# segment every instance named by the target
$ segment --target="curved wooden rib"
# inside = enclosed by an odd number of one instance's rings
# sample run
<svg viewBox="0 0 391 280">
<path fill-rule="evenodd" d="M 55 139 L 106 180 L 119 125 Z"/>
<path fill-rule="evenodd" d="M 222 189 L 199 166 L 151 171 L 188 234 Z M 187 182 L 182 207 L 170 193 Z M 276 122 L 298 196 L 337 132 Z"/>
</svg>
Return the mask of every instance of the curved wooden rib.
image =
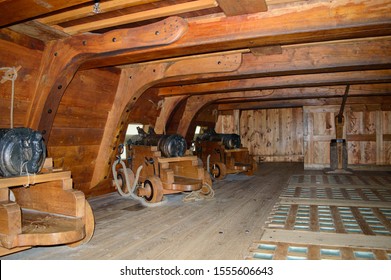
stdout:
<svg viewBox="0 0 391 280">
<path fill-rule="evenodd" d="M 28 127 L 37 128 L 42 131 L 45 131 L 44 139 L 48 142 L 53 121 L 60 101 L 66 89 L 80 65 L 84 62 L 90 59 L 100 57 L 106 57 L 116 54 L 123 53 L 142 48 L 147 48 L 153 46 L 160 46 L 172 43 L 179 39 L 187 31 L 187 22 L 178 17 L 171 17 L 160 22 L 137 28 L 116 30 L 101 35 L 89 34 L 66 38 L 49 44 L 44 54 L 44 58 L 40 70 L 41 81 L 39 81 L 31 107 L 28 115 L 31 116 L 27 124 Z"/>
</svg>

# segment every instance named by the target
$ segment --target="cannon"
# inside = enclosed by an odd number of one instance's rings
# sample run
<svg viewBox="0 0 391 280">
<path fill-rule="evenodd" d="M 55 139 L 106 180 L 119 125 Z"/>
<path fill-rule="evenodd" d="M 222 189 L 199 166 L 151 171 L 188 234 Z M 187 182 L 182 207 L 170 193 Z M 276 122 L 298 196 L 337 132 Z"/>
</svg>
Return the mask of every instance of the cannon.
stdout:
<svg viewBox="0 0 391 280">
<path fill-rule="evenodd" d="M 241 140 L 239 135 L 237 134 L 220 134 L 216 133 L 213 129 L 207 131 L 199 137 L 199 140 L 202 141 L 219 142 L 224 145 L 225 149 L 236 149 L 241 147 Z"/>
<path fill-rule="evenodd" d="M 129 196 L 140 201 L 143 205 L 148 206 L 161 203 L 164 195 L 169 194 L 185 192 L 198 193 L 199 197 L 205 198 L 213 196 L 212 182 L 208 173 L 203 169 L 202 164 L 195 155 L 186 155 L 186 141 L 181 135 L 158 135 L 151 128 L 147 133 L 142 129 L 138 127 L 138 135 L 132 136 L 127 142 L 127 159 L 126 164 L 117 156 L 118 161 L 113 164 L 112 169 L 114 178 L 113 183 L 119 193 L 124 196 Z M 119 155 L 122 152 L 120 147 Z"/>
<path fill-rule="evenodd" d="M 184 155 L 187 149 L 187 145 L 185 139 L 180 135 L 176 134 L 168 135 L 160 134 L 156 134 L 152 128 L 150 128 L 147 134 L 142 128 L 138 127 L 138 135 L 133 136 L 128 140 L 127 144 L 131 146 L 135 145 L 152 146 L 157 146 L 158 150 L 161 152 L 164 157 L 180 157 Z"/>
<path fill-rule="evenodd" d="M 224 179 L 227 174 L 232 174 L 243 173 L 247 175 L 253 175 L 253 174 L 257 168 L 257 162 L 251 157 L 247 148 L 241 146 L 240 136 L 237 134 L 218 134 L 213 130 L 209 130 L 195 139 L 195 155 L 201 159 L 204 166 L 214 179 Z"/>
<path fill-rule="evenodd" d="M 19 176 L 27 174 L 38 173 L 41 169 L 46 158 L 46 146 L 43 140 L 42 134 L 38 131 L 35 131 L 29 128 L 22 128 L 0 129 L 0 176 L 5 177 Z"/>
</svg>

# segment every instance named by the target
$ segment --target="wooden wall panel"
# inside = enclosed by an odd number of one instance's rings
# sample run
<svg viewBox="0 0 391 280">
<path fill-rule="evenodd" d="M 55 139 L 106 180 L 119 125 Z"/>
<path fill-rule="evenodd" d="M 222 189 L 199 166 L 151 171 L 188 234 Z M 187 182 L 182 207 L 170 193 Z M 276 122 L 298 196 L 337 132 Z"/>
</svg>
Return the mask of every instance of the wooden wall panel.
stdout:
<svg viewBox="0 0 391 280">
<path fill-rule="evenodd" d="M 71 83 L 68 87 L 61 101 L 59 108 L 55 117 L 51 135 L 48 145 L 48 154 L 53 158 L 54 166 L 60 168 L 71 171 L 75 189 L 82 190 L 87 196 L 90 192 L 90 184 L 95 163 L 96 158 L 98 153 L 109 111 L 112 105 L 117 88 L 119 79 L 119 71 L 115 69 L 92 69 L 77 72 Z"/>
<path fill-rule="evenodd" d="M 243 146 L 249 148 L 250 153 L 256 160 L 265 161 L 294 161 L 298 162 L 303 161 L 303 121 L 301 108 L 289 108 L 287 109 L 248 110 L 241 112 L 240 121 L 240 133 Z"/>
<path fill-rule="evenodd" d="M 218 116 L 215 128 L 215 131 L 218 133 L 224 133 L 226 134 L 237 133 L 235 130 L 235 118 L 233 114 L 223 114 L 225 115 L 220 115 Z"/>
<path fill-rule="evenodd" d="M 348 163 L 350 168 L 361 168 L 362 166 L 387 165 L 391 165 L 391 148 L 389 138 L 391 115 L 389 111 L 381 111 L 381 106 L 378 104 L 368 105 L 347 105 L 344 112 L 345 120 L 344 137 L 348 143 Z M 339 111 L 339 106 L 324 106 L 320 107 L 314 106 L 309 107 L 304 107 L 304 121 L 305 169 L 321 169 L 330 167 L 330 141 L 335 138 L 335 117 Z"/>
<path fill-rule="evenodd" d="M 22 66 L 18 72 L 18 76 L 15 82 L 14 113 L 14 127 L 25 126 L 27 122 L 29 106 L 36 84 L 38 78 L 39 68 L 42 56 L 42 51 L 30 49 L 4 40 L 0 40 L 0 68 L 7 67 L 15 67 Z M 0 108 L 1 116 L 0 123 L 0 127 L 5 128 L 10 128 L 10 115 L 11 93 L 11 81 L 7 81 L 4 83 L 0 84 L 0 97 L 1 101 Z M 0 71 L 0 81 L 5 72 Z"/>
</svg>

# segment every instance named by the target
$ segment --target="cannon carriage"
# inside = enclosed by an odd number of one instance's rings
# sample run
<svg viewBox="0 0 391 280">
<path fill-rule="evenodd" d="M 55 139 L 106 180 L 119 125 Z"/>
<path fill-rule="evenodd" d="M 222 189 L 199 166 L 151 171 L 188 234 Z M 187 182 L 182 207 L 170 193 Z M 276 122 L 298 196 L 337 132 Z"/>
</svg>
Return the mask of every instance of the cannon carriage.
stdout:
<svg viewBox="0 0 391 280">
<path fill-rule="evenodd" d="M 46 157 L 46 146 L 40 132 L 26 127 L 7 129 L 0 129 L 0 256 L 28 249 L 35 246 L 47 246 L 63 244 L 74 247 L 87 243 L 93 236 L 95 225 L 93 211 L 82 191 L 74 189 L 71 172 L 53 168 L 53 159 Z"/>
<path fill-rule="evenodd" d="M 225 178 L 227 174 L 232 174 L 243 173 L 250 176 L 257 170 L 257 163 L 251 156 L 247 148 L 241 146 L 240 136 L 236 134 L 218 134 L 213 130 L 209 130 L 197 138 L 195 142 L 195 155 L 201 159 L 205 167 L 214 179 L 220 180 Z"/>
<path fill-rule="evenodd" d="M 147 134 L 140 127 L 138 130 L 139 134 L 129 139 L 126 145 L 127 152 L 126 167 L 123 163 L 122 168 L 118 169 L 116 179 L 119 182 L 117 188 L 123 195 L 136 193 L 137 198 L 141 198 L 148 204 L 158 203 L 162 201 L 164 195 L 169 194 L 185 192 L 198 192 L 199 195 L 204 197 L 211 196 L 213 192 L 212 187 L 212 181 L 209 175 L 203 168 L 202 164 L 195 155 L 186 155 L 187 146 L 184 138 L 179 135 L 157 135 L 151 128 Z"/>
</svg>

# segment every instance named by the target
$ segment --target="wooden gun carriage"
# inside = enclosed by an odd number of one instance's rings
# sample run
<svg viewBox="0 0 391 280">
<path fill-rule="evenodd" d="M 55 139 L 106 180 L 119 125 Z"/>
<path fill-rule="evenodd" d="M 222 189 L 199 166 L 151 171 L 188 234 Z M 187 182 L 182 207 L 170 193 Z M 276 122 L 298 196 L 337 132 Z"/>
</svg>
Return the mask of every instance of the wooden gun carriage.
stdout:
<svg viewBox="0 0 391 280">
<path fill-rule="evenodd" d="M 203 168 L 202 164 L 195 155 L 185 155 L 186 145 L 182 136 L 176 135 L 169 136 L 155 135 L 151 132 L 147 138 L 137 143 L 130 141 L 127 146 L 127 153 L 128 157 L 127 164 L 127 172 L 132 184 L 136 183 L 138 187 L 136 191 L 138 197 L 143 197 L 147 203 L 156 203 L 162 201 L 164 195 L 176 193 L 198 191 L 201 195 L 208 196 L 212 191 L 211 187 L 212 183 L 210 176 Z M 123 180 L 125 176 L 123 168 L 118 170 L 118 178 L 122 181 L 121 188 L 126 188 Z"/>
<path fill-rule="evenodd" d="M 91 208 L 86 200 L 83 192 L 74 189 L 70 171 L 53 171 L 52 158 L 46 158 L 46 146 L 40 132 L 27 128 L 0 129 L 0 255 L 8 254 L 29 248 L 33 246 L 65 244 L 76 246 L 89 241 L 93 234 L 94 228 L 94 218 Z"/>
<path fill-rule="evenodd" d="M 232 174 L 243 173 L 250 176 L 257 170 L 257 163 L 251 156 L 247 148 L 241 147 L 240 136 L 236 134 L 218 134 L 213 131 L 211 131 L 200 137 L 195 141 L 195 153 L 202 161 L 205 167 L 215 179 L 224 179 L 227 174 Z"/>
<path fill-rule="evenodd" d="M 65 244 L 69 246 L 74 247 L 88 242 L 92 237 L 94 230 L 94 219 L 92 210 L 89 204 L 86 200 L 83 192 L 73 189 L 71 175 L 71 171 L 55 171 L 51 170 L 51 159 L 46 159 L 46 163 L 50 163 L 38 174 L 33 174 L 22 176 L 7 178 L 0 177 L 0 256 L 28 249 L 34 246 L 41 246 Z"/>
</svg>

